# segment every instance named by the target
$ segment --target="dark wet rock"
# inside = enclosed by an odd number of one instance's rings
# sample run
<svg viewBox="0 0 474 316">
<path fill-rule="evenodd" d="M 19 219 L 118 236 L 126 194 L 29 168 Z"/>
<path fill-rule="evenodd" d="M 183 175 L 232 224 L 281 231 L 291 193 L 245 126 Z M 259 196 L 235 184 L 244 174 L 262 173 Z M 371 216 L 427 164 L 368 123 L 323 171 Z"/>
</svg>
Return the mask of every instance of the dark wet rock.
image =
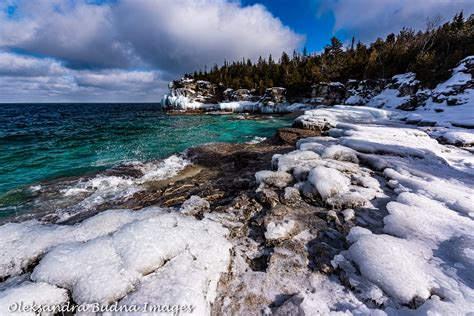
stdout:
<svg viewBox="0 0 474 316">
<path fill-rule="evenodd" d="M 292 146 L 296 145 L 297 141 L 303 138 L 311 137 L 316 136 L 320 136 L 321 132 L 318 130 L 314 130 L 298 128 L 281 128 L 277 130 L 277 134 L 276 136 L 278 140 L 285 144 L 292 145 Z"/>
<path fill-rule="evenodd" d="M 274 191 L 268 188 L 263 188 L 257 192 L 257 198 L 259 202 L 270 207 L 273 207 L 279 204 L 279 198 L 278 194 Z"/>
</svg>

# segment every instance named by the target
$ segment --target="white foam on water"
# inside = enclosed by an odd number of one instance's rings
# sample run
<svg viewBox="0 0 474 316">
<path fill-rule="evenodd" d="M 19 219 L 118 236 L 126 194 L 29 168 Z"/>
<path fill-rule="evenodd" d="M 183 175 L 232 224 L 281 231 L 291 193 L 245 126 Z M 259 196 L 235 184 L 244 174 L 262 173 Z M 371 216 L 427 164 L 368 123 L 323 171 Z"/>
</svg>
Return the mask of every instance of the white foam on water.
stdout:
<svg viewBox="0 0 474 316">
<path fill-rule="evenodd" d="M 73 211 L 67 210 L 60 215 L 63 220 L 75 214 L 79 211 L 86 211 L 92 209 L 96 206 L 106 202 L 114 201 L 127 198 L 136 193 L 143 190 L 144 186 L 147 182 L 167 179 L 177 175 L 182 170 L 192 162 L 180 156 L 173 155 L 159 162 L 133 162 L 127 163 L 130 167 L 140 171 L 143 175 L 139 178 L 135 178 L 123 176 L 99 174 L 93 178 L 84 181 L 80 181 L 73 185 L 60 191 L 64 198 L 79 199 L 78 203 L 73 207 Z"/>
</svg>

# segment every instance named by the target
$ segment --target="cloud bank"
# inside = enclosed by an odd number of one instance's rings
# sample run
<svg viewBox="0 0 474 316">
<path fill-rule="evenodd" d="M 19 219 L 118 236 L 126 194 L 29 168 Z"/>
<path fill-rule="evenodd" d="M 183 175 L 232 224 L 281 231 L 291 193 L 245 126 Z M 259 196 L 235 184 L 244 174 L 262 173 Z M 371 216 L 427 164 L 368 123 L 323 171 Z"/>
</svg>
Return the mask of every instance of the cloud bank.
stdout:
<svg viewBox="0 0 474 316">
<path fill-rule="evenodd" d="M 22 91 L 35 97 L 33 101 L 81 99 L 80 98 L 116 101 L 123 100 L 123 89 L 127 90 L 127 100 L 157 101 L 166 88 L 165 82 L 182 74 L 228 60 L 247 58 L 255 59 L 260 55 L 266 56 L 271 53 L 277 57 L 283 51 L 290 51 L 302 45 L 304 37 L 291 31 L 261 5 L 243 7 L 239 2 L 219 0 L 134 0 L 104 1 L 16 0 L 0 6 L 0 92 L 5 92 L 5 85 L 13 90 L 1 96 L 0 102 L 23 100 L 29 96 L 14 96 Z"/>
</svg>

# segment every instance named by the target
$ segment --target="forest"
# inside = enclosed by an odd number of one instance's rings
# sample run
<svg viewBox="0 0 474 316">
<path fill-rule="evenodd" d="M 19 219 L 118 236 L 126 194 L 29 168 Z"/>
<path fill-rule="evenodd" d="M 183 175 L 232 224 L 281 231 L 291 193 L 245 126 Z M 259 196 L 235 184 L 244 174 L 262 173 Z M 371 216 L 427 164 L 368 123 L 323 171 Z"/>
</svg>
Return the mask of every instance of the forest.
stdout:
<svg viewBox="0 0 474 316">
<path fill-rule="evenodd" d="M 326 46 L 321 53 L 308 53 L 305 47 L 302 53 L 294 51 L 292 55 L 284 53 L 275 60 L 275 56 L 261 57 L 253 63 L 250 59 L 230 62 L 225 61 L 221 67 L 216 64 L 211 68 L 197 71 L 191 74 L 185 74 L 185 77 L 201 80 L 206 80 L 216 84 L 222 83 L 225 87 L 251 89 L 255 89 L 255 93 L 261 95 L 267 87 L 280 86 L 287 88 L 287 96 L 293 96 L 300 95 L 308 92 L 313 84 L 320 82 L 333 81 L 345 82 L 350 79 L 386 79 L 400 73 L 415 72 L 418 78 L 428 87 L 432 87 L 437 83 L 447 79 L 450 71 L 462 58 L 474 54 L 474 14 L 466 19 L 461 11 L 450 22 L 442 23 L 441 15 L 428 19 L 425 31 L 416 31 L 412 29 L 404 28 L 397 34 L 389 34 L 385 39 L 379 38 L 370 44 L 356 43 L 353 36 L 351 43 L 345 46 L 337 37 L 332 37 L 330 44 Z"/>
</svg>

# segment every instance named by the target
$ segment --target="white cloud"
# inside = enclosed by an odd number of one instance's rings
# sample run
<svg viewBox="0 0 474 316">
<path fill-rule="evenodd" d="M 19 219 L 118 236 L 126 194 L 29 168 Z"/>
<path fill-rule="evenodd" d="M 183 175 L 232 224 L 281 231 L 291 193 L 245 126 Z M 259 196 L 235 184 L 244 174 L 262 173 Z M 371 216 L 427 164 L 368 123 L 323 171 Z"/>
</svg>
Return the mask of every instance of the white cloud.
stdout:
<svg viewBox="0 0 474 316">
<path fill-rule="evenodd" d="M 57 82 L 58 78 L 68 81 L 72 96 L 80 95 L 85 89 L 94 90 L 85 97 L 96 96 L 102 90 L 116 91 L 118 88 L 123 95 L 128 90 L 134 91 L 131 95 L 148 98 L 158 90 L 163 92 L 166 86 L 164 79 L 176 78 L 184 72 L 188 72 L 228 60 L 247 58 L 256 59 L 259 55 L 266 56 L 270 53 L 276 57 L 283 51 L 290 51 L 302 44 L 304 38 L 290 30 L 261 5 L 242 7 L 238 1 L 212 0 L 123 0 L 99 5 L 91 4 L 86 0 L 11 0 L 0 5 L 0 50 L 19 50 L 34 55 L 46 56 L 47 60 L 5 53 L 0 55 L 0 76 L 0 84 L 8 76 L 8 86 L 13 88 L 12 82 L 17 82 L 28 94 L 35 89 L 46 89 L 42 95 L 50 93 L 47 87 L 50 83 L 55 95 L 66 96 L 69 85 Z M 34 86 L 41 79 L 13 80 L 14 76 L 50 76 L 50 80 Z M 13 17 L 7 16 L 5 8 L 9 4 L 15 5 L 16 11 Z M 4 93 L 0 98 L 0 103 L 6 99 Z M 143 93 L 146 88 L 151 94 Z M 136 71 L 137 67 L 146 71 Z M 160 80 L 157 73 L 161 74 Z"/>
<path fill-rule="evenodd" d="M 0 76 L 22 76 L 29 77 L 46 76 L 62 74 L 66 72 L 67 70 L 54 60 L 48 59 L 41 59 L 25 56 L 4 52 L 0 52 Z"/>
<path fill-rule="evenodd" d="M 75 101 L 79 102 L 94 101 L 112 101 L 116 102 L 149 101 L 158 102 L 165 91 L 166 82 L 159 78 L 157 71 L 108 70 L 78 70 L 66 68 L 56 61 L 49 59 L 30 57 L 0 51 L 0 102 L 58 102 Z"/>
<path fill-rule="evenodd" d="M 137 1 L 131 0 L 122 0 L 119 5 L 113 8 L 115 23 L 123 37 L 131 43 L 141 57 L 148 62 L 168 71 L 190 71 L 197 68 L 201 68 L 205 65 L 211 66 L 215 63 L 221 64 L 225 60 L 240 60 L 244 58 L 256 59 L 259 55 L 266 56 L 270 53 L 277 57 L 284 51 L 290 51 L 302 44 L 304 38 L 296 34 L 274 17 L 261 4 L 242 8 L 238 3 L 215 0 L 164 0 L 160 1 L 146 0 Z"/>
<path fill-rule="evenodd" d="M 78 71 L 75 75 L 75 79 L 78 85 L 88 87 L 93 87 L 107 89 L 120 89 L 127 88 L 129 89 L 144 88 L 152 86 L 156 84 L 158 75 L 154 72 L 150 71 L 119 71 L 116 70 L 112 71 L 95 72 L 85 71 Z"/>
<path fill-rule="evenodd" d="M 335 15 L 335 21 L 334 32 L 343 30 L 349 37 L 353 35 L 357 38 L 365 42 L 374 40 L 378 37 L 383 37 L 391 33 L 396 33 L 404 27 L 410 27 L 418 30 L 426 28 L 427 19 L 440 14 L 445 20 L 449 20 L 457 13 L 463 10 L 466 17 L 474 12 L 474 1 L 470 0 L 420 0 L 416 1 L 410 0 L 331 0 L 324 3 L 320 8 L 319 13 L 321 14 L 330 11 Z"/>
</svg>

